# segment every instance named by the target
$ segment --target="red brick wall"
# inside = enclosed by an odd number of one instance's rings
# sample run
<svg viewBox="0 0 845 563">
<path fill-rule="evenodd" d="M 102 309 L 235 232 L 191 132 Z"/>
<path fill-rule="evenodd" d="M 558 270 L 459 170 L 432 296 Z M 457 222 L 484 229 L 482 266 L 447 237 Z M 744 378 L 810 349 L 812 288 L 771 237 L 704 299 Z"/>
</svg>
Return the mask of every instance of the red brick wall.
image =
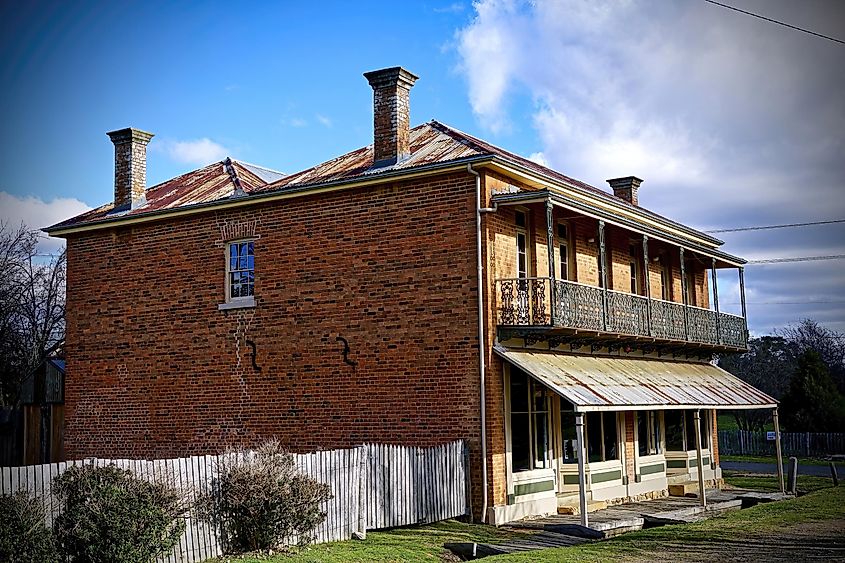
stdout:
<svg viewBox="0 0 845 563">
<path fill-rule="evenodd" d="M 635 457 L 636 453 L 635 448 L 635 434 L 636 430 L 635 421 L 635 416 L 640 415 L 645 415 L 645 411 L 638 411 L 638 414 L 627 410 L 624 414 L 624 422 L 625 432 L 624 436 L 625 444 L 625 456 L 626 474 L 630 483 L 634 483 L 636 475 L 635 468 Z"/>
<path fill-rule="evenodd" d="M 237 210 L 214 212 L 133 227 L 129 226 L 72 237 L 68 242 L 68 302 L 65 442 L 68 460 L 86 457 L 165 457 L 216 452 L 233 443 L 250 445 L 273 435 L 295 451 L 347 446 L 369 441 L 426 445 L 461 438 L 470 438 L 477 508 L 480 504 L 479 411 L 475 253 L 474 178 L 462 172 L 421 183 L 414 181 L 293 199 Z M 256 220 L 256 308 L 221 312 L 217 305 L 224 301 L 224 249 L 217 244 L 223 222 Z M 337 335 L 348 339 L 355 368 L 344 363 Z M 246 339 L 255 341 L 260 372 L 253 371 Z"/>
</svg>

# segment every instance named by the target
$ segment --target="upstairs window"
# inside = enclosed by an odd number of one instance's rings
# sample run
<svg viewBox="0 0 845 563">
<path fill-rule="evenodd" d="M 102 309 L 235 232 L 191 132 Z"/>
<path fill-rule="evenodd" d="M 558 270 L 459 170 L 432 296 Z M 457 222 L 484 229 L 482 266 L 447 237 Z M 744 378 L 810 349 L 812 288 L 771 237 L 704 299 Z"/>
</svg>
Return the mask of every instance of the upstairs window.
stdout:
<svg viewBox="0 0 845 563">
<path fill-rule="evenodd" d="M 557 235 L 559 258 L 559 270 L 558 279 L 566 281 L 571 279 L 569 254 L 570 252 L 569 232 L 568 225 L 564 223 L 558 223 L 557 228 Z"/>
<path fill-rule="evenodd" d="M 521 211 L 516 211 L 515 215 L 516 235 L 517 278 L 524 278 L 528 277 L 528 247 L 527 224 L 527 217 L 525 212 Z"/>
<path fill-rule="evenodd" d="M 227 278 L 227 302 L 252 301 L 254 297 L 255 271 L 254 262 L 254 241 L 240 241 L 228 243 Z"/>
<path fill-rule="evenodd" d="M 671 282 L 672 280 L 671 271 L 668 265 L 664 263 L 661 258 L 660 280 L 661 284 L 661 298 L 665 301 L 671 301 Z"/>
<path fill-rule="evenodd" d="M 636 244 L 632 243 L 629 248 L 629 259 L 630 281 L 630 293 L 637 295 L 640 293 L 639 286 L 639 271 L 638 248 Z"/>
<path fill-rule="evenodd" d="M 686 296 L 688 305 L 696 306 L 695 276 L 693 272 L 687 270 L 686 275 Z"/>
</svg>

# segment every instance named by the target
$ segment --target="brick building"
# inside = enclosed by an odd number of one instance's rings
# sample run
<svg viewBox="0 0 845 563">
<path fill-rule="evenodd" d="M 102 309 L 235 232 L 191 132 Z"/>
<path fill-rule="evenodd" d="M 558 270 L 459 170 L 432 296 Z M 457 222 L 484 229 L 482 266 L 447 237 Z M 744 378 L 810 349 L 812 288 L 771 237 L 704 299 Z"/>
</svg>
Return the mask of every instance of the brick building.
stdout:
<svg viewBox="0 0 845 563">
<path fill-rule="evenodd" d="M 775 407 L 775 401 L 708 362 L 714 353 L 746 349 L 746 318 L 719 312 L 715 268 L 742 268 L 744 261 L 721 251 L 719 240 L 641 208 L 636 197 L 641 180 L 631 177 L 611 180 L 611 195 L 433 120 L 410 129 L 410 90 L 418 77 L 399 67 L 365 74 L 374 91 L 374 144 L 290 175 L 228 159 L 146 189 L 146 147 L 153 135 L 132 128 L 108 133 L 115 145 L 114 201 L 45 230 L 68 240 L 65 438 L 66 456 L 159 457 L 215 452 L 232 443 L 253 444 L 272 435 L 298 451 L 354 445 L 365 441 L 425 445 L 461 438 L 470 441 L 474 512 L 491 523 L 609 500 L 665 494 L 672 482 L 719 481 L 715 409 Z"/>
</svg>

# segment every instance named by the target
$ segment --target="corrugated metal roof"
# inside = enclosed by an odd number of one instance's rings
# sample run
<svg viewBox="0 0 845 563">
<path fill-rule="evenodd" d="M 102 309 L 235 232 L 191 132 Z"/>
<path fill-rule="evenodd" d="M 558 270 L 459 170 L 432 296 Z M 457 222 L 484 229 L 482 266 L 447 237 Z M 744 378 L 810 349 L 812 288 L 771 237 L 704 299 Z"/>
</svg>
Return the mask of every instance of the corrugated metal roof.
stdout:
<svg viewBox="0 0 845 563">
<path fill-rule="evenodd" d="M 637 358 L 582 356 L 534 350 L 519 350 L 496 346 L 495 351 L 507 361 L 524 371 L 550 388 L 572 403 L 577 411 L 698 408 L 737 409 L 773 408 L 778 404 L 774 399 L 719 367 L 704 363 L 689 363 Z"/>
<path fill-rule="evenodd" d="M 176 208 L 228 198 L 234 191 L 232 179 L 225 169 L 224 160 L 178 176 L 149 188 L 145 191 L 146 203 L 134 209 L 115 209 L 112 202 L 60 223 L 50 229 L 86 223 L 120 216 L 131 217 L 154 211 Z M 269 183 L 285 176 L 281 173 L 232 159 L 233 166 L 241 182 L 242 187 L 247 194 L 252 193 Z"/>
<path fill-rule="evenodd" d="M 308 169 L 288 175 L 239 161 L 233 161 L 246 193 L 251 194 L 292 191 L 328 183 L 350 181 L 377 176 L 382 174 L 408 171 L 426 166 L 444 164 L 474 157 L 494 157 L 571 187 L 630 208 L 637 213 L 695 232 L 698 236 L 719 245 L 722 241 L 679 224 L 644 208 L 636 206 L 606 191 L 572 178 L 435 120 L 410 129 L 410 157 L 395 165 L 373 168 L 373 145 L 358 149 Z M 231 181 L 221 161 L 151 187 L 146 192 L 147 203 L 135 209 L 114 210 L 111 203 L 50 227 L 48 231 L 119 217 L 132 217 L 146 213 L 210 202 L 227 198 L 232 192 Z"/>
<path fill-rule="evenodd" d="M 433 121 L 410 129 L 410 157 L 395 165 L 373 168 L 373 149 L 372 145 L 358 149 L 313 167 L 291 175 L 259 189 L 260 192 L 281 190 L 301 186 L 372 176 L 392 171 L 407 170 L 427 165 L 443 163 L 469 157 L 487 154 L 481 149 L 439 123 Z"/>
</svg>

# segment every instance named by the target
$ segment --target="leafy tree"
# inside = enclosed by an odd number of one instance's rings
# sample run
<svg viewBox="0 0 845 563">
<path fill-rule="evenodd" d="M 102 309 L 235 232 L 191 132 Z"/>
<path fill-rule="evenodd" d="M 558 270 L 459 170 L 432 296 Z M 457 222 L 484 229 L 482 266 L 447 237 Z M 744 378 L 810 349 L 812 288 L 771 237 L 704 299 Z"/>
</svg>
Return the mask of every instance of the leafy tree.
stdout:
<svg viewBox="0 0 845 563">
<path fill-rule="evenodd" d="M 776 399 L 780 399 L 788 389 L 797 365 L 797 346 L 791 341 L 781 336 L 765 336 L 750 339 L 748 352 L 737 355 L 719 357 L 719 366 Z M 767 410 L 735 410 L 733 414 L 740 429 L 745 430 L 760 431 L 770 419 L 771 413 Z"/>
<path fill-rule="evenodd" d="M 845 424 L 845 399 L 838 391 L 832 380 L 827 366 L 818 352 L 811 350 L 807 350 L 799 356 L 796 373 L 792 379 L 789 389 L 782 400 L 784 427 L 790 431 L 813 432 L 831 432 L 841 430 Z"/>
<path fill-rule="evenodd" d="M 46 263 L 37 256 L 38 233 L 27 229 L 22 225 L 16 229 L 0 221 L 0 407 L 13 406 L 18 403 L 21 383 L 29 374 L 64 337 L 65 295 L 65 252 Z"/>
</svg>

